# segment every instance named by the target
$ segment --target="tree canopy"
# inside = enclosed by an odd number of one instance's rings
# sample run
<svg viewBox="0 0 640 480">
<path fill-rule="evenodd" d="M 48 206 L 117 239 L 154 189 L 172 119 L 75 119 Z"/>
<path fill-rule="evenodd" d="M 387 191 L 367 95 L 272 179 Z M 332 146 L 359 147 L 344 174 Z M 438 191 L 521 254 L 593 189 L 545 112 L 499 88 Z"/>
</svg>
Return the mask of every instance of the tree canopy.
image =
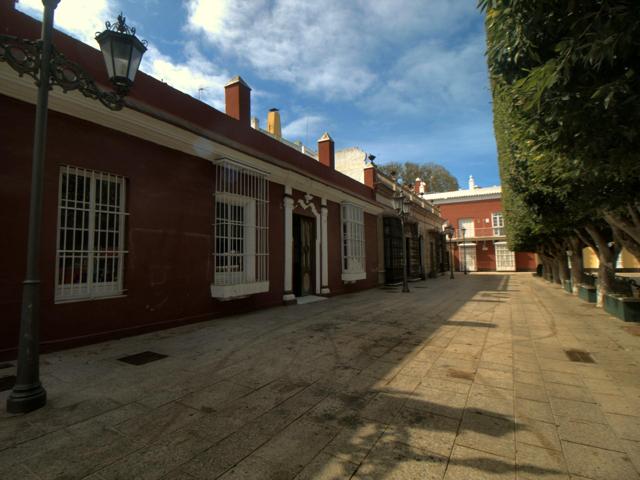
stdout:
<svg viewBox="0 0 640 480">
<path fill-rule="evenodd" d="M 479 6 L 486 12 L 487 54 L 494 105 L 494 124 L 503 189 L 507 227 L 512 248 L 519 249 L 537 245 L 539 251 L 575 237 L 593 245 L 598 251 L 602 265 L 608 252 L 600 253 L 598 245 L 610 250 L 610 240 L 614 237 L 617 244 L 626 244 L 632 252 L 640 249 L 640 59 L 640 3 L 636 0 L 479 0 Z"/>
<path fill-rule="evenodd" d="M 402 183 L 412 185 L 416 178 L 419 178 L 426 183 L 428 192 L 441 192 L 457 190 L 459 188 L 457 179 L 443 166 L 432 162 L 423 163 L 405 162 L 391 162 L 378 167 L 382 172 L 395 177 Z"/>
</svg>

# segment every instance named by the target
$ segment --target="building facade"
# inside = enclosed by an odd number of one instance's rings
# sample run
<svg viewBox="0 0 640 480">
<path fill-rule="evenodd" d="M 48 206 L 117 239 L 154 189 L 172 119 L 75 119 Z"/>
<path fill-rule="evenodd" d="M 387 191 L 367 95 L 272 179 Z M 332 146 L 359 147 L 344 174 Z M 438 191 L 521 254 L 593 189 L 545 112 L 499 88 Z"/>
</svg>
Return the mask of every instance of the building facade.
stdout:
<svg viewBox="0 0 640 480">
<path fill-rule="evenodd" d="M 381 262 L 380 225 L 389 206 L 378 199 L 375 189 L 335 170 L 334 140 L 325 133 L 313 151 L 278 138 L 275 123 L 266 132 L 251 124 L 251 88 L 238 76 L 225 86 L 225 114 L 140 72 L 122 111 L 113 111 L 76 91 L 51 90 L 44 179 L 44 205 L 40 255 L 41 291 L 41 349 L 49 350 L 119 337 L 289 302 L 306 295 L 333 295 L 376 286 L 384 269 Z M 0 120 L 11 127 L 0 130 L 0 212 L 7 226 L 0 261 L 0 311 L 0 357 L 13 357 L 17 346 L 21 299 L 21 284 L 24 278 L 36 88 L 32 79 L 20 76 L 5 63 L 0 62 Z M 54 47 L 78 64 L 100 85 L 108 85 L 100 52 L 56 31 Z M 0 28 L 3 33 L 34 40 L 39 37 L 40 23 L 13 9 L 13 2 L 0 2 Z"/>
<path fill-rule="evenodd" d="M 501 186 L 479 188 L 470 176 L 468 189 L 437 193 L 424 193 L 423 198 L 430 200 L 439 207 L 442 217 L 453 227 L 455 232 L 452 242 L 456 269 L 462 271 L 535 271 L 537 264 L 535 254 L 528 252 L 513 252 L 508 249 L 501 198 Z"/>
<path fill-rule="evenodd" d="M 336 152 L 336 169 L 374 190 L 377 202 L 383 206 L 384 210 L 378 221 L 378 247 L 379 283 L 396 284 L 402 282 L 404 265 L 403 254 L 403 242 L 406 249 L 406 268 L 409 280 L 416 280 L 434 276 L 447 269 L 445 246 L 442 231 L 443 219 L 437 206 L 422 197 L 412 188 L 400 186 L 395 180 L 378 169 L 373 162 L 370 154 L 359 148 L 353 147 Z M 403 227 L 394 204 L 394 198 L 402 194 L 409 205 L 409 211 Z"/>
</svg>

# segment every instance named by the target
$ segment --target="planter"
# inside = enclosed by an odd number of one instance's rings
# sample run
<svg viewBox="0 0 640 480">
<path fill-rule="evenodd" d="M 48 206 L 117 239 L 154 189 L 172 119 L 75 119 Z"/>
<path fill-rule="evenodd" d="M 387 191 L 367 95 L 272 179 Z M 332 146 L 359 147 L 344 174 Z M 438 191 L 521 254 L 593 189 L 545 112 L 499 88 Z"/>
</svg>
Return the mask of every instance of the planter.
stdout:
<svg viewBox="0 0 640 480">
<path fill-rule="evenodd" d="M 578 292 L 579 298 L 590 303 L 596 303 L 597 299 L 597 290 L 595 286 L 581 284 L 578 288 Z"/>
<path fill-rule="evenodd" d="M 571 280 L 564 280 L 563 283 L 564 289 L 569 293 L 573 293 L 572 290 L 572 284 Z"/>
<path fill-rule="evenodd" d="M 632 297 L 606 294 L 604 298 L 604 310 L 610 314 L 626 322 L 640 322 L 640 299 Z"/>
</svg>

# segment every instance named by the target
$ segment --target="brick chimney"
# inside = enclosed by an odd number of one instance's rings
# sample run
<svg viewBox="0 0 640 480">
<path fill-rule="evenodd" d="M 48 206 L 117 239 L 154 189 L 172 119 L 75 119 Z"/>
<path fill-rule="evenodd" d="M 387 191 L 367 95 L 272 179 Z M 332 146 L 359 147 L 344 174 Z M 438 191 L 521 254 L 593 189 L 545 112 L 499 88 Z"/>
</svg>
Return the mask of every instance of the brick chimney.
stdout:
<svg viewBox="0 0 640 480">
<path fill-rule="evenodd" d="M 249 126 L 251 118 L 251 106 L 250 95 L 251 89 L 240 76 L 236 76 L 225 85 L 225 106 L 226 114 L 238 120 L 244 125 Z"/>
<path fill-rule="evenodd" d="M 267 131 L 279 139 L 282 137 L 281 130 L 281 124 L 279 111 L 276 107 L 269 110 L 267 118 Z"/>
<path fill-rule="evenodd" d="M 372 189 L 375 189 L 376 176 L 376 167 L 370 164 L 364 168 L 364 184 L 368 187 Z"/>
<path fill-rule="evenodd" d="M 335 169 L 335 162 L 334 141 L 326 131 L 318 141 L 318 158 L 320 163 L 332 169 Z"/>
<path fill-rule="evenodd" d="M 419 177 L 415 179 L 414 188 L 414 193 L 419 196 L 425 194 L 427 189 L 426 188 L 426 182 L 422 181 Z"/>
</svg>

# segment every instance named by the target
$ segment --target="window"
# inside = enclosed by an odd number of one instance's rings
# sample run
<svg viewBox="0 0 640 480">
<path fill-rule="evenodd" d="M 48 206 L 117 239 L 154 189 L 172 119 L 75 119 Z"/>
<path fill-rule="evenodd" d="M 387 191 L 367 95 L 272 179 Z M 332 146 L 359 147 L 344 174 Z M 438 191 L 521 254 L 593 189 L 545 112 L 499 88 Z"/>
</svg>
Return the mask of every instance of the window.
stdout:
<svg viewBox="0 0 640 480">
<path fill-rule="evenodd" d="M 495 245 L 496 267 L 496 271 L 516 271 L 515 256 L 514 252 L 510 251 L 507 246 L 506 242 L 496 242 Z"/>
<path fill-rule="evenodd" d="M 471 238 L 475 237 L 474 219 L 470 218 L 465 219 L 459 219 L 458 222 L 459 223 L 458 238 L 462 238 L 463 236 L 462 230 L 464 229 L 464 238 Z"/>
<path fill-rule="evenodd" d="M 125 220 L 125 195 L 126 181 L 124 177 L 67 166 L 61 169 L 59 181 L 58 241 L 56 257 L 56 284 L 55 297 L 56 301 L 87 299 L 119 295 L 123 293 L 124 248 Z"/>
<path fill-rule="evenodd" d="M 216 162 L 215 179 L 213 260 L 214 258 L 214 280 L 212 286 L 212 296 L 219 298 L 230 298 L 268 291 L 268 184 L 265 174 L 226 159 Z"/>
<path fill-rule="evenodd" d="M 364 215 L 363 210 L 355 205 L 344 203 L 342 206 L 342 220 L 343 270 L 342 279 L 346 281 L 352 281 L 366 278 L 365 259 Z"/>
<path fill-rule="evenodd" d="M 504 229 L 504 221 L 503 216 L 501 212 L 497 212 L 492 214 L 492 218 L 493 236 L 505 236 Z"/>
</svg>

